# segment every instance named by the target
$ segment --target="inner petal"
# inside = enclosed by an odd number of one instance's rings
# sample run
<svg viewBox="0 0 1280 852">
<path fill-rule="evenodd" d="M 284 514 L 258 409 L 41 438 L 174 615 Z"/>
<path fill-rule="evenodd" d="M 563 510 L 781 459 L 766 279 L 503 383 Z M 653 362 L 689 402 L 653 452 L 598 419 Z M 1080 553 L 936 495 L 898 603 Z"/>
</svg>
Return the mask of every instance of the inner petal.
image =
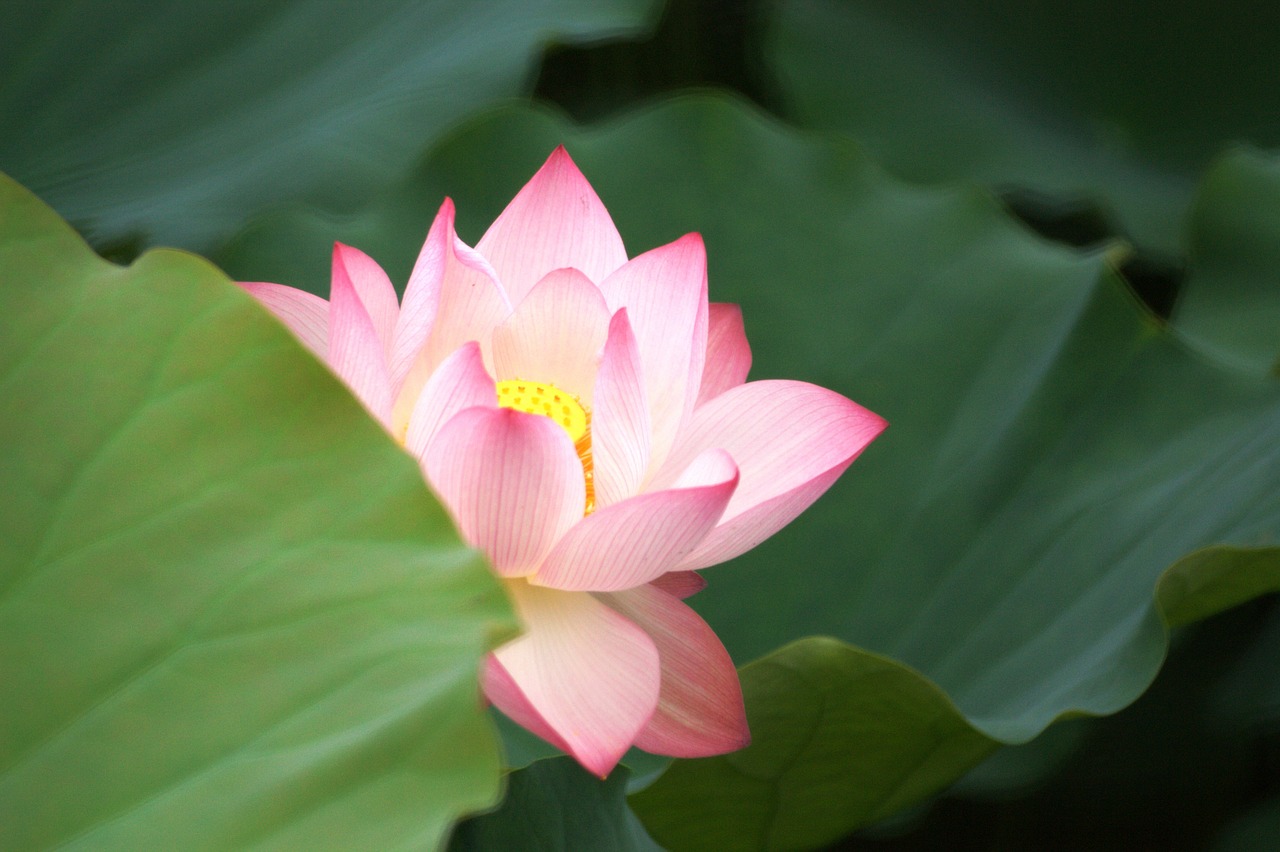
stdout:
<svg viewBox="0 0 1280 852">
<path fill-rule="evenodd" d="M 601 292 L 578 270 L 561 268 L 545 276 L 505 320 L 494 329 L 492 338 L 495 379 L 536 378 L 553 380 L 557 387 L 572 394 L 589 407 L 603 347 L 606 341 L 611 316 Z"/>
<path fill-rule="evenodd" d="M 586 494 L 584 510 L 584 515 L 591 513 L 595 507 L 594 470 L 591 445 L 590 410 L 583 406 L 578 398 L 552 384 L 518 379 L 498 381 L 495 386 L 499 406 L 546 417 L 561 426 L 573 441 L 583 469 Z"/>
</svg>

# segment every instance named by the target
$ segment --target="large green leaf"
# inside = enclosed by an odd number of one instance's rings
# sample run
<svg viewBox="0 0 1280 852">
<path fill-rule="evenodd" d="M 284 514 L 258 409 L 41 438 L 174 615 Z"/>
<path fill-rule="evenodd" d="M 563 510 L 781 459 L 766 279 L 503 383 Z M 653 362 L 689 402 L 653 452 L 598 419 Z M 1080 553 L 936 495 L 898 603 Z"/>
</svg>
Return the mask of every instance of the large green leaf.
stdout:
<svg viewBox="0 0 1280 852">
<path fill-rule="evenodd" d="M 449 848 L 453 852 L 495 852 L 574 852 L 579 849 L 594 852 L 658 852 L 661 847 L 654 843 L 626 803 L 629 771 L 621 767 L 603 781 L 589 774 L 569 757 L 538 760 L 509 775 L 506 799 L 498 810 L 472 818 L 458 826 Z"/>
<path fill-rule="evenodd" d="M 1181 330 L 1217 356 L 1257 369 L 1275 368 L 1280 374 L 1280 155 L 1271 156 L 1243 148 L 1224 155 L 1207 174 L 1192 207 L 1187 228 L 1190 255 L 1188 275 L 1173 319 Z"/>
<path fill-rule="evenodd" d="M 742 302 L 756 361 L 753 376 L 805 378 L 840 390 L 889 418 L 890 428 L 807 516 L 734 564 L 708 572 L 709 588 L 693 600 L 741 662 L 806 634 L 822 633 L 866 649 L 802 645 L 743 670 L 756 742 L 740 756 L 676 767 L 636 801 L 661 843 L 694 847 L 712 822 L 726 848 L 749 846 L 765 834 L 780 846 L 819 842 L 945 785 L 997 742 L 1025 742 L 1061 715 L 1115 712 L 1144 691 L 1165 657 L 1168 618 L 1182 621 L 1273 588 L 1280 568 L 1272 550 L 1252 569 L 1237 571 L 1280 533 L 1280 386 L 1204 362 L 1145 315 L 1099 253 L 1076 253 L 1042 242 L 1011 221 L 992 198 L 974 189 L 917 189 L 887 179 L 847 142 L 780 129 L 737 103 L 706 97 L 678 100 L 599 128 L 581 130 L 545 114 L 515 108 L 477 122 L 440 145 L 400 189 L 349 229 L 311 215 L 279 216 L 258 223 L 219 258 L 239 277 L 287 271 L 283 249 L 321 258 L 313 272 L 294 264 L 292 283 L 323 287 L 324 246 L 350 234 L 403 281 L 441 195 L 457 199 L 462 236 L 473 241 L 554 145 L 564 141 L 610 208 L 633 254 L 695 229 L 705 234 L 714 299 Z M 755 802 L 766 785 L 807 790 L 778 800 L 766 828 L 708 809 L 701 821 L 672 821 L 644 802 Z M 820 672 L 843 672 L 821 696 L 830 703 L 821 718 L 781 686 L 780 669 L 795 669 L 800 682 L 822 683 Z M 823 731 L 844 725 L 839 747 L 800 749 L 786 762 L 789 731 Z M 864 753 L 878 750 L 873 772 L 857 773 Z M 847 806 L 853 772 L 863 807 Z M 753 767 L 745 774 L 722 769 L 737 760 Z"/>
<path fill-rule="evenodd" d="M 245 294 L 201 259 L 171 251 L 150 252 L 126 270 L 102 261 L 47 207 L 0 175 L 0 388 L 6 405 L 0 427 L 0 693 L 0 846 L 7 848 L 386 848 L 434 846 L 457 816 L 492 802 L 499 788 L 498 748 L 478 701 L 475 673 L 481 653 L 512 624 L 504 598 L 480 559 L 461 544 L 416 468 L 332 376 Z"/>
<path fill-rule="evenodd" d="M 295 3 L 280 1 L 243 3 L 173 0 L 46 2 L 15 0 L 0 8 L 0 167 L 37 192 L 97 243 L 161 243 L 200 250 L 223 238 L 251 213 L 299 197 L 335 210 L 346 210 L 401 173 L 417 152 L 479 103 L 515 96 L 531 84 L 535 58 L 546 41 L 557 38 L 595 38 L 640 29 L 652 15 L 653 0 L 617 0 L 606 5 L 585 0 L 455 0 Z"/>
<path fill-rule="evenodd" d="M 970 177 L 1026 192 L 1050 204 L 1080 198 L 1100 204 L 1138 243 L 1172 255 L 1180 253 L 1180 230 L 1199 173 L 1228 142 L 1246 141 L 1265 146 L 1280 145 L 1280 89 L 1276 85 L 1274 33 L 1280 25 L 1280 7 L 1241 0 L 1218 4 L 1174 3 L 1158 7 L 1096 0 L 1031 4 L 1010 0 L 981 3 L 933 3 L 925 14 L 918 6 L 885 0 L 789 0 L 775 4 L 767 50 L 789 117 L 805 125 L 847 131 L 866 143 L 887 166 L 910 179 L 931 181 Z"/>
</svg>

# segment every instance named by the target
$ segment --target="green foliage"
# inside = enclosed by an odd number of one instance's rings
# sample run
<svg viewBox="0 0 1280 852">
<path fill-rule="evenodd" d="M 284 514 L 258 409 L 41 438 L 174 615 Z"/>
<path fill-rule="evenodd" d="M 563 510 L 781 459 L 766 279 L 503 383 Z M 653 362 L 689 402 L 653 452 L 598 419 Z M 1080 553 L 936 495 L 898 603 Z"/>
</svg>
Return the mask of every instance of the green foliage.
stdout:
<svg viewBox="0 0 1280 852">
<path fill-rule="evenodd" d="M 981 192 L 911 188 L 883 176 L 851 145 L 785 130 L 733 101 L 704 96 L 671 102 L 601 127 L 575 128 L 547 114 L 513 107 L 476 122 L 438 146 L 412 178 L 350 226 L 402 281 L 440 197 L 457 199 L 462 236 L 473 241 L 551 148 L 563 141 L 597 187 L 633 254 L 696 229 L 709 245 L 712 298 L 742 303 L 756 358 L 753 377 L 799 377 L 836 388 L 889 418 L 892 426 L 806 518 L 729 566 L 709 572 L 710 587 L 693 600 L 740 661 L 810 633 L 827 634 L 868 651 L 826 640 L 791 647 L 743 669 L 755 744 L 737 756 L 677 764 L 634 802 L 659 841 L 677 848 L 750 848 L 763 838 L 776 847 L 802 847 L 829 840 L 944 787 L 1000 742 L 1026 742 L 1062 715 L 1113 713 L 1141 695 L 1165 658 L 1168 618 L 1182 623 L 1275 587 L 1280 565 L 1268 543 L 1280 529 L 1280 388 L 1267 379 L 1205 363 L 1142 311 L 1110 269 L 1107 253 L 1069 251 L 1034 238 Z M 281 244 L 321 247 L 340 235 L 337 226 L 301 211 L 255 222 L 219 259 L 240 276 L 278 262 Z M 824 683 L 839 670 L 816 721 L 816 693 L 794 685 Z M 788 738 L 811 731 L 819 744 L 806 751 Z M 322 268 L 292 280 L 322 287 Z M 759 806 L 774 788 L 798 791 Z M 883 674 L 863 679 L 859 665 Z"/>
<path fill-rule="evenodd" d="M 652 840 L 625 802 L 629 773 L 625 768 L 617 769 L 604 782 L 589 774 L 569 757 L 539 760 L 508 775 L 506 799 L 496 812 L 474 817 L 459 826 L 449 846 L 451 852 L 502 850 L 506 852 L 573 852 L 590 849 L 594 852 L 658 852 L 661 848 Z"/>
<path fill-rule="evenodd" d="M 1223 156 L 1207 173 L 1190 213 L 1187 236 L 1190 268 L 1175 320 L 1180 330 L 1212 353 L 1231 362 L 1261 370 L 1272 368 L 1280 376 L 1280 156 L 1269 156 L 1253 150 L 1236 149 Z"/>
<path fill-rule="evenodd" d="M 891 660 L 824 638 L 808 638 L 787 646 L 742 668 L 741 675 L 754 743 L 739 753 L 701 760 L 677 761 L 657 783 L 633 796 L 633 802 L 655 836 L 670 848 L 733 850 L 804 848 L 820 845 L 856 826 L 884 818 L 936 791 L 940 780 L 956 777 L 993 750 L 996 744 L 969 725 L 940 690 L 916 673 Z"/>
<path fill-rule="evenodd" d="M 481 653 L 513 627 L 507 604 L 482 561 L 462 545 L 416 468 L 331 375 L 244 293 L 200 259 L 172 251 L 150 252 L 127 270 L 104 262 L 37 199 L 0 175 L 0 316 L 0 381 L 9 414 L 0 420 L 0 484 L 6 500 L 0 528 L 0 844 L 6 848 L 380 848 L 433 846 L 460 814 L 492 803 L 499 790 L 497 745 L 478 703 L 475 673 Z"/>
<path fill-rule="evenodd" d="M 1232 143 L 1280 147 L 1272 7 L 1175 3 L 1155 14 L 1123 4 L 931 4 L 929 13 L 884 0 L 740 4 L 675 0 L 656 38 L 535 58 L 547 42 L 639 34 L 655 2 L 202 4 L 133 0 L 127 3 L 9 3 L 0 16 L 0 166 L 37 191 L 111 257 L 130 259 L 155 241 L 208 251 L 231 276 L 327 291 L 332 240 L 364 248 L 402 283 L 443 195 L 456 198 L 462 237 L 472 243 L 555 145 L 564 142 L 603 197 L 633 254 L 697 229 L 708 242 L 712 299 L 742 303 L 758 378 L 802 378 L 835 388 L 889 418 L 891 427 L 823 500 L 787 531 L 708 577 L 711 586 L 693 600 L 739 660 L 755 742 L 737 755 L 665 765 L 638 754 L 602 783 L 505 725 L 509 795 L 500 809 L 462 824 L 456 848 L 653 848 L 623 794 L 659 841 L 676 848 L 810 848 L 932 796 L 1001 744 L 1027 742 L 1057 718 L 1119 711 L 1147 689 L 1169 651 L 1169 627 L 1187 625 L 1280 587 L 1279 176 L 1275 154 Z M 405 459 L 331 377 L 217 272 L 191 256 L 156 251 L 126 270 L 101 262 L 42 206 L 9 183 L 0 184 L 0 379 L 8 412 L 0 427 L 0 759 L 0 847 L 433 847 L 461 815 L 495 802 L 499 762 L 473 679 L 478 655 L 511 627 L 507 607 Z M 1240 731 L 1275 728 L 1280 619 L 1255 632 L 1218 617 L 1193 636 L 1218 637 L 1185 673 L 1174 663 L 1137 714 L 1075 725 L 1069 738 L 1008 749 L 961 793 L 1049 784 L 1021 837 L 1044 836 L 1044 814 L 1160 809 L 1208 784 L 1204 819 L 1241 818 L 1219 837 L 1220 849 L 1258 848 L 1275 833 L 1274 766 L 1246 800 Z M 646 111 L 583 127 L 519 105 L 475 118 L 478 108 L 534 88 L 581 115 L 617 115 L 622 103 L 694 80 L 733 85 L 786 118 L 790 128 L 718 94 L 663 101 Z M 1115 264 L 1135 254 L 1180 288 L 1171 330 L 1138 306 Z M 1083 221 L 1073 249 L 1032 236 L 991 193 L 1034 223 Z M 1188 701 L 1230 730 L 1198 750 L 1167 745 L 1204 732 Z M 924 823 L 920 848 L 963 842 Z M 1193 690 L 1222 669 L 1213 701 Z"/>
<path fill-rule="evenodd" d="M 1200 173 L 1225 143 L 1246 139 L 1263 146 L 1280 146 L 1280 93 L 1275 84 L 1273 35 L 1280 23 L 1280 9 L 1243 0 L 1217 4 L 1171 3 L 1158 7 L 1091 0 L 1062 4 L 996 0 L 984 3 L 934 3 L 924 15 L 918 6 L 885 0 L 786 0 L 773 6 L 766 55 L 779 79 L 786 116 L 804 126 L 836 129 L 858 137 L 891 171 L 921 181 L 977 180 L 1026 194 L 1026 202 L 1051 209 L 1078 200 L 1099 206 L 1124 233 L 1143 246 L 1177 258 L 1183 219 Z"/>
<path fill-rule="evenodd" d="M 539 51 L 551 38 L 588 39 L 637 31 L 653 15 L 654 0 L 618 0 L 604 4 L 583 0 L 429 0 L 425 2 L 192 2 L 185 0 L 49 3 L 15 0 L 0 7 L 0 165 L 87 234 L 95 245 L 127 253 L 141 246 L 163 244 L 204 251 L 221 241 L 250 214 L 299 198 L 336 213 L 355 208 L 372 190 L 393 184 L 423 147 L 479 105 L 522 94 Z"/>
</svg>

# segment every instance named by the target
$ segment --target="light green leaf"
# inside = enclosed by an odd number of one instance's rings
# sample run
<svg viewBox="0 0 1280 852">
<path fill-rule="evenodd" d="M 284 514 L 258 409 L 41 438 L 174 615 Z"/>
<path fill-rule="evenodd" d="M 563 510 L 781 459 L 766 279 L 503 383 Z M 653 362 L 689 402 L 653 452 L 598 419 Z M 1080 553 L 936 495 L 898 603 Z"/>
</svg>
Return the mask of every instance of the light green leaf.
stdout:
<svg viewBox="0 0 1280 852">
<path fill-rule="evenodd" d="M 1241 148 L 1222 157 L 1207 174 L 1192 207 L 1187 230 L 1190 256 L 1187 278 L 1173 318 L 1180 331 L 1218 357 L 1254 369 L 1280 371 L 1280 158 Z"/>
<path fill-rule="evenodd" d="M 1152 8 L 1103 0 L 1079 0 L 1069 6 L 1000 0 L 978 4 L 931 4 L 926 15 L 917 6 L 885 0 L 790 0 L 774 5 L 765 52 L 778 81 L 787 117 L 807 127 L 842 130 L 855 136 L 895 173 L 913 180 L 934 181 L 975 178 L 1002 189 L 1021 190 L 1027 203 L 1050 208 L 1079 199 L 1099 205 L 1135 242 L 1173 257 L 1181 255 L 1181 227 L 1199 174 L 1224 146 L 1242 140 L 1265 146 L 1280 146 L 1280 88 L 1276 87 L 1274 33 L 1280 25 L 1280 8 L 1241 0 L 1213 5 L 1178 3 Z"/>
<path fill-rule="evenodd" d="M 1219 545 L 1225 558 L 1272 545 L 1280 530 L 1280 385 L 1204 362 L 1140 310 L 1102 253 L 1077 253 L 1041 241 L 1013 222 L 990 196 L 973 189 L 916 189 L 888 179 L 848 142 L 783 129 L 736 102 L 700 96 L 673 101 L 600 127 L 579 130 L 548 114 L 514 108 L 478 121 L 439 145 L 399 190 L 360 218 L 358 242 L 403 281 L 441 196 L 457 201 L 461 236 L 473 242 L 555 145 L 564 142 L 609 207 L 632 255 L 697 229 L 707 240 L 713 300 L 741 302 L 755 355 L 754 378 L 800 378 L 835 388 L 888 418 L 891 425 L 823 500 L 793 525 L 731 565 L 708 571 L 709 589 L 692 599 L 741 663 L 813 632 L 861 647 L 829 650 L 838 663 L 787 650 L 789 666 L 800 672 L 876 663 L 886 668 L 885 690 L 848 705 L 851 688 L 834 691 L 828 713 L 846 727 L 842 748 L 801 753 L 794 764 L 770 764 L 789 747 L 777 732 L 814 730 L 813 709 L 764 676 L 773 663 L 744 669 L 756 738 L 740 759 L 764 767 L 749 778 L 716 761 L 679 763 L 636 803 L 659 842 L 684 849 L 715 832 L 729 848 L 768 838 L 781 847 L 819 843 L 946 785 L 996 742 L 1026 742 L 1062 715 L 1115 713 L 1144 691 L 1165 658 L 1168 629 L 1155 598 L 1164 571 L 1188 554 Z M 345 232 L 315 216 L 279 216 L 256 224 L 220 258 L 241 278 L 284 266 L 282 233 L 318 252 Z M 1174 567 L 1190 591 L 1176 603 L 1179 620 L 1267 589 L 1280 572 L 1276 559 L 1266 559 L 1251 579 L 1239 581 L 1195 560 Z M 776 801 L 765 828 L 743 810 L 742 834 L 723 810 L 676 822 L 663 814 L 678 799 L 756 802 L 763 787 L 789 784 L 802 777 L 808 793 Z M 880 770 L 857 777 L 864 807 L 829 811 L 848 796 L 847 776 L 876 748 Z M 910 699 L 923 719 L 946 719 L 933 729 L 912 728 L 901 704 Z M 323 287 L 323 271 L 299 267 L 292 283 Z"/>
<path fill-rule="evenodd" d="M 0 7 L 0 166 L 39 194 L 100 246 L 175 245 L 200 251 L 224 239 L 249 214 L 300 198 L 334 211 L 349 210 L 400 174 L 423 147 L 480 104 L 521 94 L 528 88 L 540 49 L 551 39 L 590 39 L 638 31 L 653 14 L 654 0 L 624 0 L 604 4 L 583 0 L 455 0 L 291 3 L 285 2 L 226 3 L 179 0 L 15 2 Z"/>
<path fill-rule="evenodd" d="M 506 852 L 573 852 L 578 849 L 596 852 L 658 852 L 661 848 L 653 841 L 627 805 L 628 769 L 618 768 L 603 781 L 589 774 L 569 757 L 538 760 L 508 776 L 506 797 L 501 807 L 494 812 L 475 817 L 459 825 L 449 848 L 453 852 L 490 852 L 497 849 Z"/>
<path fill-rule="evenodd" d="M 99 260 L 57 216 L 14 182 L 0 175 L 0 388 L 6 407 L 0 430 L 0 677 L 0 846 L 6 849 L 422 848 L 437 845 L 453 819 L 493 802 L 499 787 L 499 752 L 478 700 L 475 671 L 485 648 L 513 628 L 510 610 L 482 561 L 462 544 L 416 468 L 340 384 L 248 296 L 199 258 L 172 251 L 152 251 L 127 270 Z"/>
</svg>

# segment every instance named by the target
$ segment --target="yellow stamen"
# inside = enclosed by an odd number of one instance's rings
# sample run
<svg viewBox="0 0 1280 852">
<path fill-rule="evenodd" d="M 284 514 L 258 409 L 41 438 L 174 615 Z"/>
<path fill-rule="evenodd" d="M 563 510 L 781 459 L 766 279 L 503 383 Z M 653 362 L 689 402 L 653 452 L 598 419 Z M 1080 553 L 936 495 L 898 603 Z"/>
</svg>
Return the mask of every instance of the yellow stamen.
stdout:
<svg viewBox="0 0 1280 852">
<path fill-rule="evenodd" d="M 594 508 L 594 477 L 591 444 L 590 423 L 590 411 L 584 407 L 576 397 L 550 384 L 523 380 L 504 380 L 496 383 L 499 406 L 548 417 L 565 429 L 573 441 L 583 467 L 586 490 L 586 504 L 584 514 L 590 514 Z"/>
</svg>

